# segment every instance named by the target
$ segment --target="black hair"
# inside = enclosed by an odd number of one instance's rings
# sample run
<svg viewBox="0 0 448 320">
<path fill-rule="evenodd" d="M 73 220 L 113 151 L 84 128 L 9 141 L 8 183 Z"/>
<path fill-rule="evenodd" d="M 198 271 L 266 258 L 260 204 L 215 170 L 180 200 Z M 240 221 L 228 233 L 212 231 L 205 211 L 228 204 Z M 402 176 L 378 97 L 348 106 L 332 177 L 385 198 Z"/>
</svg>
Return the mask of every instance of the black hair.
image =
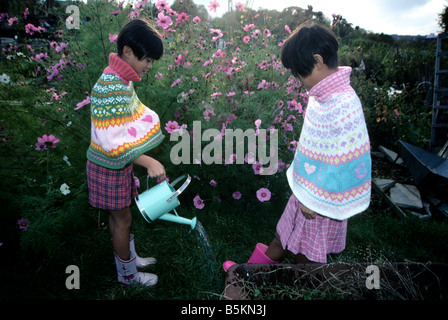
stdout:
<svg viewBox="0 0 448 320">
<path fill-rule="evenodd" d="M 145 20 L 135 19 L 127 23 L 120 32 L 117 39 L 117 52 L 119 57 L 122 57 L 123 49 L 126 45 L 131 48 L 135 56 L 140 60 L 147 58 L 151 58 L 158 61 L 163 54 L 163 42 L 161 36 L 156 29 Z"/>
<path fill-rule="evenodd" d="M 338 41 L 334 33 L 326 27 L 310 22 L 305 22 L 298 27 L 294 31 L 283 44 L 281 50 L 281 61 L 285 68 L 290 69 L 293 76 L 298 77 L 305 77 L 310 76 L 316 62 L 314 55 L 317 54 L 323 58 L 323 62 L 330 68 L 338 68 Z"/>
</svg>

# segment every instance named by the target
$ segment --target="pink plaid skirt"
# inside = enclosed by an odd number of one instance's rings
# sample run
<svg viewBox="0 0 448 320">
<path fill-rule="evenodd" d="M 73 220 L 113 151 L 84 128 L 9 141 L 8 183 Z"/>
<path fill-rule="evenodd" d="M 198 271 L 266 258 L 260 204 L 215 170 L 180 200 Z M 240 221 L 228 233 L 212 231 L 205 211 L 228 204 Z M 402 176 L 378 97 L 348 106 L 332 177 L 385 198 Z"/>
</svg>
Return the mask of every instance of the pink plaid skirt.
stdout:
<svg viewBox="0 0 448 320">
<path fill-rule="evenodd" d="M 89 203 L 96 208 L 115 211 L 123 209 L 131 205 L 132 201 L 138 194 L 133 172 L 133 164 L 131 163 L 127 165 L 122 169 L 110 169 L 99 165 L 87 160 L 86 169 L 89 192 Z"/>
<path fill-rule="evenodd" d="M 302 213 L 300 209 L 300 203 L 293 194 L 289 200 L 283 213 L 277 225 L 277 233 L 279 234 L 283 249 L 287 249 L 295 255 L 299 253 L 303 254 L 310 260 L 316 262 L 323 263 L 327 263 L 327 254 L 334 253 L 341 253 L 345 248 L 347 225 L 347 220 L 340 221 L 318 215 L 315 219 L 307 219 Z"/>
</svg>

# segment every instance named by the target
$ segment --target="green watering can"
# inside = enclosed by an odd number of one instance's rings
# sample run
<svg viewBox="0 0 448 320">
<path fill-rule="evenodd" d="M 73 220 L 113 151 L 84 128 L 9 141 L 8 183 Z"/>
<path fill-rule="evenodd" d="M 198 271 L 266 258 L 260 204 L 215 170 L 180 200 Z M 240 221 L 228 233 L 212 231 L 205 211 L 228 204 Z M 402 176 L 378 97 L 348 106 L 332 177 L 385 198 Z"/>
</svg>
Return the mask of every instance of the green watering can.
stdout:
<svg viewBox="0 0 448 320">
<path fill-rule="evenodd" d="M 150 189 L 148 185 L 149 175 L 147 178 L 147 190 L 140 194 L 135 199 L 137 206 L 145 220 L 149 223 L 151 223 L 157 219 L 190 225 L 193 230 L 196 224 L 196 217 L 190 220 L 179 216 L 176 211 L 175 208 L 180 205 L 178 198 L 179 195 L 184 191 L 191 181 L 191 177 L 187 174 L 178 177 L 170 185 L 166 180 L 156 185 Z M 174 190 L 174 186 L 183 179 L 187 179 L 178 190 Z M 168 213 L 173 210 L 175 214 Z"/>
</svg>

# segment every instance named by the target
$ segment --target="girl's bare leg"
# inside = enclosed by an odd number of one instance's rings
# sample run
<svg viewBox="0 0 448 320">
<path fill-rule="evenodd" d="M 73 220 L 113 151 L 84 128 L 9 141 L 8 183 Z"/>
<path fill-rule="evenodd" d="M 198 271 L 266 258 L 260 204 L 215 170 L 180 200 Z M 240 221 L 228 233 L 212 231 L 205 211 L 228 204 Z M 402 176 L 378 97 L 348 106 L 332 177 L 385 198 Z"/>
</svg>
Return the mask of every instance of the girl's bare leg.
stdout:
<svg viewBox="0 0 448 320">
<path fill-rule="evenodd" d="M 119 258 L 125 261 L 130 260 L 129 243 L 129 237 L 130 229 L 132 221 L 132 217 L 130 207 L 123 208 L 125 209 L 114 211 L 110 211 L 109 219 L 109 223 L 110 231 L 112 238 L 112 244 L 114 252 Z"/>
<path fill-rule="evenodd" d="M 271 260 L 278 261 L 282 260 L 285 255 L 286 251 L 287 250 L 284 250 L 281 244 L 280 238 L 278 234 L 279 233 L 276 233 L 274 238 L 265 253 Z"/>
</svg>

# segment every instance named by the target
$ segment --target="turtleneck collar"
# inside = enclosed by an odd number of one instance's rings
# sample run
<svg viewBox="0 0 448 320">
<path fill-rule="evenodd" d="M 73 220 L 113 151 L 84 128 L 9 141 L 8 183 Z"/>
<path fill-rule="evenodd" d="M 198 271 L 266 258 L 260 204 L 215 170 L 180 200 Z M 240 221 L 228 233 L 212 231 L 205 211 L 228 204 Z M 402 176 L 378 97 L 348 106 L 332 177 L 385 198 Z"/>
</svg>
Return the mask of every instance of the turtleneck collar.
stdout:
<svg viewBox="0 0 448 320">
<path fill-rule="evenodd" d="M 115 74 L 128 84 L 132 81 L 141 81 L 141 79 L 132 67 L 118 56 L 116 53 L 110 53 L 109 58 L 109 65 L 104 71 L 104 73 L 111 73 Z"/>
<path fill-rule="evenodd" d="M 337 72 L 336 72 L 322 80 L 313 87 L 308 93 L 309 97 L 313 96 L 318 102 L 323 102 L 328 100 L 333 93 L 344 91 L 349 87 L 350 81 L 351 67 L 339 67 Z"/>
</svg>

